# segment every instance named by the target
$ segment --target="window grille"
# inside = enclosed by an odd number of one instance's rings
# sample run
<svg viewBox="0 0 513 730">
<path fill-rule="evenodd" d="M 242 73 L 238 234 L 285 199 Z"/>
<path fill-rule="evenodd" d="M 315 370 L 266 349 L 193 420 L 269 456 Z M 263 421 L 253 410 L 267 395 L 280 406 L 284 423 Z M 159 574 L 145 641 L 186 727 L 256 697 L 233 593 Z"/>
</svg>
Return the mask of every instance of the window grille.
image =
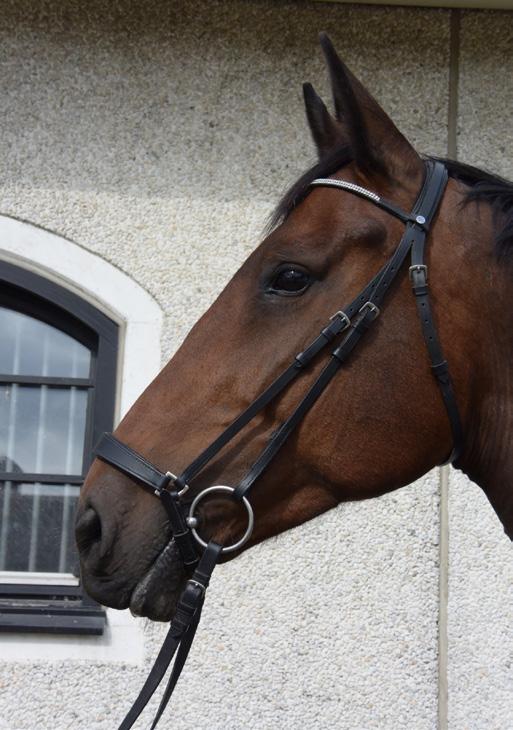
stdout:
<svg viewBox="0 0 513 730">
<path fill-rule="evenodd" d="M 75 509 L 81 484 L 91 460 L 92 449 L 102 431 L 112 429 L 113 420 L 118 326 L 91 305 L 70 292 L 41 277 L 0 261 L 0 333 L 3 345 L 0 349 L 0 630 L 49 631 L 96 633 L 103 629 L 104 612 L 80 589 L 73 526 Z"/>
</svg>

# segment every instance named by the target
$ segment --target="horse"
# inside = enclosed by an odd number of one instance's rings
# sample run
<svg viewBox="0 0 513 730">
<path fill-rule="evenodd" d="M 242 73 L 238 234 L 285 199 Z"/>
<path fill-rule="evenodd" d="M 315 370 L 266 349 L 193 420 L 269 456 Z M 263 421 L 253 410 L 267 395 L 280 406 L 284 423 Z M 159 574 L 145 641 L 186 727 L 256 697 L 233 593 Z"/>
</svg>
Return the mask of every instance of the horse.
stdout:
<svg viewBox="0 0 513 730">
<path fill-rule="evenodd" d="M 307 119 L 319 160 L 287 191 L 274 212 L 264 238 L 117 427 L 109 447 L 117 448 L 118 462 L 103 449 L 93 462 L 81 491 L 75 524 L 83 586 L 100 603 L 158 621 L 172 621 L 191 574 L 180 541 L 180 526 L 202 546 L 220 545 L 216 559 L 231 560 L 255 544 L 310 520 L 345 501 L 373 498 L 407 485 L 448 459 L 483 489 L 509 537 L 513 539 L 513 501 L 512 474 L 513 382 L 510 356 L 513 340 L 509 311 L 513 216 L 513 183 L 460 162 L 421 157 L 339 56 L 325 33 L 320 37 L 331 81 L 335 113 L 331 113 L 310 84 L 303 85 Z M 309 352 L 309 342 L 330 317 L 334 344 L 361 333 L 358 344 L 283 437 L 283 429 L 325 370 L 326 360 L 317 351 L 299 371 L 279 392 L 274 385 L 295 354 Z M 378 287 L 389 272 L 406 224 L 418 236 L 428 237 L 425 259 L 407 268 L 401 259 L 390 280 L 383 303 L 373 309 L 369 281 Z M 428 229 L 423 215 L 409 215 L 426 184 L 426 169 L 447 171 Z M 176 526 L 177 516 L 149 490 L 140 489 L 142 481 L 167 498 L 167 484 L 176 484 L 175 496 L 188 492 L 189 516 Z M 362 292 L 368 300 L 349 317 L 346 305 Z M 256 474 L 250 497 L 240 488 L 249 473 Z M 173 473 L 195 464 L 187 483 Z M 125 458 L 134 458 L 131 469 L 121 461 L 119 444 L 125 444 Z M 234 429 L 240 414 L 250 410 L 253 417 Z M 274 387 L 277 397 L 257 401 Z M 437 346 L 442 360 L 434 362 L 432 348 Z M 422 319 L 429 294 L 430 315 Z M 155 473 L 168 481 L 156 484 Z M 412 286 L 418 306 L 412 303 Z"/>
</svg>

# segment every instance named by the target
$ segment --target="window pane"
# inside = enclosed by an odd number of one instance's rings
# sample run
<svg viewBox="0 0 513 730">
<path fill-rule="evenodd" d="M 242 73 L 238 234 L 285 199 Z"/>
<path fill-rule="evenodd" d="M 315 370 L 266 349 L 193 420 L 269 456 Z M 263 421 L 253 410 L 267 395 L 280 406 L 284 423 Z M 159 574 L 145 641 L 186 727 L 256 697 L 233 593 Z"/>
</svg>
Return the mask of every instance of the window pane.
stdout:
<svg viewBox="0 0 513 730">
<path fill-rule="evenodd" d="M 66 388 L 53 388 L 45 386 L 0 385 L 0 471 L 12 471 L 30 473 L 69 474 L 81 474 L 83 467 L 83 454 L 88 396 L 87 390 L 74 387 Z"/>
<path fill-rule="evenodd" d="M 56 328 L 29 316 L 0 306 L 0 331 L 2 335 L 2 347 L 0 351 L 0 374 L 60 377 L 71 377 L 88 378 L 90 373 L 91 351 L 73 338 Z"/>
<path fill-rule="evenodd" d="M 17 484 L 10 482 L 0 482 L 0 570 L 15 571 L 60 572 L 77 574 L 77 559 L 74 545 L 73 530 L 73 515 L 79 492 L 79 487 L 66 485 Z"/>
</svg>

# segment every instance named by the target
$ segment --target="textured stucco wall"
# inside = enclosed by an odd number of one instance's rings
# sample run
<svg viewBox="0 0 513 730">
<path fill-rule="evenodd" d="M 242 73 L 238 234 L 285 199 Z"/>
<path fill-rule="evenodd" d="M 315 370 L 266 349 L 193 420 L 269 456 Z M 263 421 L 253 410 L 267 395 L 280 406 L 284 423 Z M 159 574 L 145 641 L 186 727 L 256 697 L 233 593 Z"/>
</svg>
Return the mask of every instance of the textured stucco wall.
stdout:
<svg viewBox="0 0 513 730">
<path fill-rule="evenodd" d="M 461 730 L 505 730 L 513 726 L 513 548 L 485 495 L 476 485 L 454 472 L 451 476 L 449 512 L 450 516 L 449 607 L 449 727 Z M 511 14 L 479 13 L 463 13 L 461 25 L 460 83 L 458 130 L 458 146 L 461 159 L 513 178 L 513 130 L 511 124 L 511 111 L 513 96 L 513 18 Z"/>
<path fill-rule="evenodd" d="M 0 212 L 31 221 L 64 235 L 123 269 L 156 298 L 167 316 L 162 350 L 167 357 L 258 240 L 264 219 L 281 192 L 313 158 L 302 108 L 300 83 L 308 79 L 327 95 L 327 83 L 316 40 L 318 30 L 327 30 L 344 56 L 420 150 L 446 153 L 449 61 L 449 12 L 280 2 L 95 2 L 37 3 L 13 0 L 3 3 L 0 19 L 0 157 Z M 344 730 L 431 730 L 437 726 L 438 674 L 439 482 L 436 471 L 411 487 L 379 500 L 345 506 L 247 553 L 235 562 L 221 568 L 211 587 L 200 634 L 173 705 L 176 727 L 220 730 L 335 727 Z M 58 664 L 0 665 L 0 729 L 31 730 L 37 727 L 105 729 L 114 727 L 143 680 L 145 667 L 71 662 Z M 163 634 L 163 627 L 144 623 L 149 658 L 154 655 Z M 452 668 L 461 704 L 472 688 L 462 684 L 456 643 Z M 317 603 L 317 583 L 328 584 L 328 603 Z M 453 730 L 467 727 L 455 709 Z M 471 728 L 490 728 L 484 717 Z"/>
</svg>

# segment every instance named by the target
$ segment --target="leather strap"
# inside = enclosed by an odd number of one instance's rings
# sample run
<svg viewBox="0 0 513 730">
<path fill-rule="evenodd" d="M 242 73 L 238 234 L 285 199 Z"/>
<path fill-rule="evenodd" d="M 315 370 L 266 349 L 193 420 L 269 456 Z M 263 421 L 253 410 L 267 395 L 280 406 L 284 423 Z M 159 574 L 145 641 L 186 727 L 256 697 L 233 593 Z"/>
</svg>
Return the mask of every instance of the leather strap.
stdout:
<svg viewBox="0 0 513 730">
<path fill-rule="evenodd" d="M 211 541 L 204 552 L 197 568 L 192 577 L 187 583 L 178 603 L 177 609 L 163 644 L 146 680 L 137 698 L 117 730 L 130 730 L 160 684 L 175 654 L 176 659 L 165 691 L 151 727 L 154 730 L 172 694 L 187 659 L 200 619 L 206 591 L 213 571 L 221 553 L 221 546 Z"/>
<path fill-rule="evenodd" d="M 431 369 L 439 388 L 448 416 L 452 433 L 453 447 L 447 463 L 454 463 L 461 454 L 463 443 L 463 430 L 455 393 L 449 371 L 447 362 L 444 357 L 433 316 L 430 303 L 428 279 L 428 271 L 424 258 L 426 235 L 418 231 L 414 237 L 411 252 L 410 276 L 423 336 L 431 365 Z M 447 184 L 448 174 L 446 169 L 442 163 L 430 163 L 429 193 L 426 205 L 430 206 L 426 214 L 427 225 L 430 225 L 439 205 Z"/>
<path fill-rule="evenodd" d="M 140 482 L 144 487 L 148 487 L 159 496 L 161 491 L 167 487 L 170 481 L 170 477 L 159 470 L 144 457 L 136 452 L 109 433 L 104 433 L 94 450 L 96 456 L 108 463 L 114 466 L 121 471 Z"/>
<path fill-rule="evenodd" d="M 427 233 L 437 212 L 447 184 L 448 178 L 448 173 L 443 163 L 427 160 L 425 163 L 425 175 L 421 191 L 414 205 L 412 212 L 412 216 L 418 224 L 419 215 L 425 218 L 425 222 L 423 228 Z"/>
<path fill-rule="evenodd" d="M 243 497 L 247 497 L 249 490 L 274 458 L 294 430 L 299 424 L 323 392 L 361 337 L 366 329 L 364 324 L 365 320 L 370 321 L 372 314 L 371 310 L 367 310 L 357 325 L 351 325 L 350 332 L 345 339 L 343 345 L 345 350 L 341 351 L 342 345 L 336 348 L 332 353 L 332 357 L 310 389 L 290 416 L 273 435 L 271 439 L 234 491 L 233 498 L 241 501 Z"/>
<path fill-rule="evenodd" d="M 190 570 L 198 563 L 197 545 L 186 523 L 186 518 L 179 501 L 179 496 L 176 488 L 172 490 L 167 489 L 174 481 L 169 473 L 163 473 L 146 459 L 111 434 L 105 433 L 101 438 L 94 451 L 96 456 L 138 481 L 141 485 L 153 491 L 155 495 L 159 497 L 168 515 L 174 539 L 185 566 Z"/>
<path fill-rule="evenodd" d="M 180 502 L 179 495 L 176 490 L 171 491 L 163 490 L 160 494 L 162 504 L 165 508 L 168 515 L 174 539 L 179 551 L 186 569 L 191 570 L 198 562 L 198 554 L 197 545 L 186 521 L 186 516 Z"/>
</svg>

